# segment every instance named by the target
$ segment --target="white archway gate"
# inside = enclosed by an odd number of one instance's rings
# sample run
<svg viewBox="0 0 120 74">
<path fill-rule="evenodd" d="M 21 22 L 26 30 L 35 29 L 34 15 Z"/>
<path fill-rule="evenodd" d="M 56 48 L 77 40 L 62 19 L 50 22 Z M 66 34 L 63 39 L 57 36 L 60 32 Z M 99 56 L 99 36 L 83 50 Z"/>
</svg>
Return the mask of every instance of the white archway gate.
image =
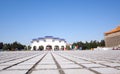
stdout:
<svg viewBox="0 0 120 74">
<path fill-rule="evenodd" d="M 65 40 L 63 39 L 57 38 L 50 36 L 44 36 L 46 37 L 35 39 L 34 38 L 31 42 L 31 48 L 32 46 L 31 50 L 44 50 L 42 49 L 47 50 L 64 50 L 66 48 L 66 44 L 67 44 Z M 35 46 L 37 47 L 34 47 Z M 43 46 L 43 47 L 42 48 L 42 46 Z"/>
</svg>

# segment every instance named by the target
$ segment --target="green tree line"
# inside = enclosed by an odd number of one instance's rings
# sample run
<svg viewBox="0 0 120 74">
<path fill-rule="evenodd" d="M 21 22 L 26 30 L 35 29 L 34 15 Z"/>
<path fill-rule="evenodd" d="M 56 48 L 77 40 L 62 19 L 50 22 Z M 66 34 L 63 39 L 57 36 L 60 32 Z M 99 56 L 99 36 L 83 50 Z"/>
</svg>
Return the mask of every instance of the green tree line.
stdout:
<svg viewBox="0 0 120 74">
<path fill-rule="evenodd" d="M 12 43 L 6 43 L 0 42 L 0 50 L 3 51 L 17 51 L 26 50 L 30 50 L 32 48 L 29 46 L 27 46 L 20 43 L 16 41 Z"/>
<path fill-rule="evenodd" d="M 74 49 L 77 45 L 77 48 L 83 50 L 87 49 L 96 48 L 99 46 L 100 47 L 105 47 L 105 41 L 103 40 L 100 41 L 94 40 L 95 41 L 91 40 L 90 42 L 86 42 L 88 41 L 84 42 L 80 41 L 72 44 L 72 49 Z"/>
</svg>

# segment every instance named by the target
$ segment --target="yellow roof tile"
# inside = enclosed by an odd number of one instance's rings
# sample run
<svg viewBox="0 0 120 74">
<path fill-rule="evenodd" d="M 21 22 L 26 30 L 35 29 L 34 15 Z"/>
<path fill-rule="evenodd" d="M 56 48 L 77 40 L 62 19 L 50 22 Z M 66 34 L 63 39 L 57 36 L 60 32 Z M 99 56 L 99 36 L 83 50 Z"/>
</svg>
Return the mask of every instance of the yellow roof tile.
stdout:
<svg viewBox="0 0 120 74">
<path fill-rule="evenodd" d="M 105 35 L 111 34 L 117 32 L 119 32 L 120 30 L 120 24 L 118 27 L 112 30 L 105 33 Z"/>
</svg>

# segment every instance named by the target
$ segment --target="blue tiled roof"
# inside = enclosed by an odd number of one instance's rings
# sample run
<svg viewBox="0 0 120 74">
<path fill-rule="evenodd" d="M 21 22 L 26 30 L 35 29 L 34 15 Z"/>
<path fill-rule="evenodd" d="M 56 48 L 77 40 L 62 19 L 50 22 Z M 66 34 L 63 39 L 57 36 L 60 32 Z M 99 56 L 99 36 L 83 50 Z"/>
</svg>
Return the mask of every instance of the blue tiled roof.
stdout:
<svg viewBox="0 0 120 74">
<path fill-rule="evenodd" d="M 65 39 L 60 39 L 61 41 L 65 41 L 66 43 Z"/>
<path fill-rule="evenodd" d="M 32 41 L 37 41 L 37 39 L 32 39 Z"/>
<path fill-rule="evenodd" d="M 45 38 L 53 38 L 53 36 L 45 36 Z"/>
<path fill-rule="evenodd" d="M 60 40 L 60 38 L 56 38 L 58 37 L 52 39 Z"/>
<path fill-rule="evenodd" d="M 44 38 L 40 37 L 39 36 L 38 40 L 44 40 Z"/>
<path fill-rule="evenodd" d="M 46 37 L 41 37 L 34 39 L 32 39 L 32 41 L 36 41 L 43 40 L 47 38 L 58 40 L 67 42 L 64 40 L 66 39 L 61 39 L 57 37 L 49 36 L 44 36 Z"/>
</svg>

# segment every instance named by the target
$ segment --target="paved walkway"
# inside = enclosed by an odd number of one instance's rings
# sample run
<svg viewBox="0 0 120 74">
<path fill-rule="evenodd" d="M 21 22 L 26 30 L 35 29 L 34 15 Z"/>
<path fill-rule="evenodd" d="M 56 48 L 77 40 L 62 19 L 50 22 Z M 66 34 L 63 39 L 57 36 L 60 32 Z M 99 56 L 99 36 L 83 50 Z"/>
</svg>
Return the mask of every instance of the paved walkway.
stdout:
<svg viewBox="0 0 120 74">
<path fill-rule="evenodd" d="M 114 50 L 112 51 L 46 51 L 42 52 L 38 51 L 23 51 L 17 52 L 19 51 L 11 52 L 0 52 L 0 74 L 120 74 L 120 51 Z"/>
</svg>

